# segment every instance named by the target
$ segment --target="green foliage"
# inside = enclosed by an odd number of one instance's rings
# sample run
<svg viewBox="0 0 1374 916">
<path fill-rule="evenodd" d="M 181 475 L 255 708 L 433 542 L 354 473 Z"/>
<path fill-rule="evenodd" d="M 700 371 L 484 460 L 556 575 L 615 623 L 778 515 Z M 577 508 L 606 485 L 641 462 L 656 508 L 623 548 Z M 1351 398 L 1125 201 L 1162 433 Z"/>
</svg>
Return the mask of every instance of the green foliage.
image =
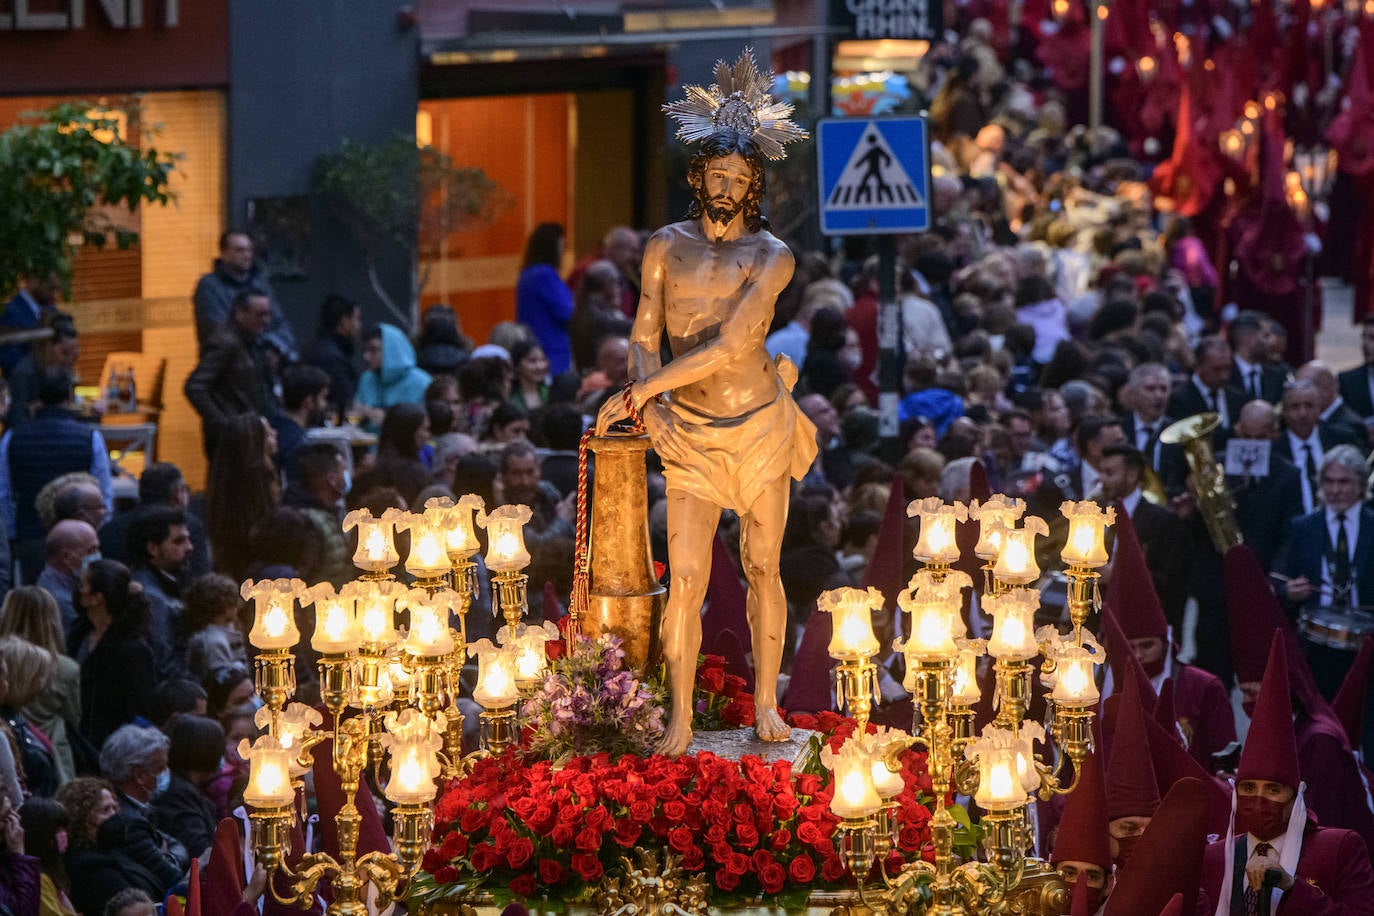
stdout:
<svg viewBox="0 0 1374 916">
<path fill-rule="evenodd" d="M 381 283 L 375 267 L 379 253 L 387 245 L 399 246 L 417 266 L 419 258 L 439 256 L 450 234 L 490 223 L 514 203 L 510 195 L 480 169 L 455 166 L 449 156 L 432 147 L 417 147 L 414 136 L 398 134 L 380 144 L 365 144 L 346 140 L 338 152 L 321 155 L 315 166 L 315 190 L 349 229 L 361 250 L 375 294 L 405 324 L 413 324 L 415 307 L 427 277 L 416 271 L 411 310 L 402 309 Z"/>
<path fill-rule="evenodd" d="M 119 112 L 69 102 L 38 113 L 24 113 L 21 121 L 0 135 L 0 211 L 8 215 L 0 223 L 0 291 L 12 290 L 23 276 L 44 277 L 57 273 L 66 285 L 70 280 L 73 256 L 83 244 L 102 246 L 111 240 L 124 249 L 136 243 L 138 233 L 116 221 L 103 208 L 125 207 L 133 213 L 141 202 L 165 204 L 175 199 L 167 184 L 180 155 L 163 153 L 146 144 L 155 132 L 149 125 L 140 125 L 143 148 L 132 147 L 122 133 Z M 137 118 L 137 109 L 125 112 L 130 120 Z"/>
</svg>

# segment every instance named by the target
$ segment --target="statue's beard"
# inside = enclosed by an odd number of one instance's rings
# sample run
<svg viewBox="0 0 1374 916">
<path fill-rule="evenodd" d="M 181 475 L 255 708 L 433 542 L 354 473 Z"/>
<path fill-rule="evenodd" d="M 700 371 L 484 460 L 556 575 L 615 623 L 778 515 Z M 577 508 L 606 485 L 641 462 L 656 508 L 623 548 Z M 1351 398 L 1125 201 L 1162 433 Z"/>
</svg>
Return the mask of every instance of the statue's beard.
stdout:
<svg viewBox="0 0 1374 916">
<path fill-rule="evenodd" d="M 728 224 L 743 210 L 743 202 L 734 200 L 726 196 L 721 196 L 701 201 L 703 210 L 711 221 L 723 226 Z"/>
</svg>

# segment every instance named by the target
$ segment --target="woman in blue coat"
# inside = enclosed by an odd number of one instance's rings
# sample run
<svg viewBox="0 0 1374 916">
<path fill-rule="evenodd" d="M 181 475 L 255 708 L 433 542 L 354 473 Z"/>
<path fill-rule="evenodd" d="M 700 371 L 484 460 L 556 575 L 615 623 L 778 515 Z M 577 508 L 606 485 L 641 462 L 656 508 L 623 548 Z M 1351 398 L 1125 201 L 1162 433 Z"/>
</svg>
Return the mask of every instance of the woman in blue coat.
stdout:
<svg viewBox="0 0 1374 916">
<path fill-rule="evenodd" d="M 550 374 L 555 377 L 571 368 L 571 352 L 568 328 L 573 309 L 573 294 L 558 272 L 565 245 L 564 227 L 557 223 L 543 223 L 535 227 L 528 240 L 516 289 L 516 320 L 529 328 L 548 357 Z"/>
</svg>

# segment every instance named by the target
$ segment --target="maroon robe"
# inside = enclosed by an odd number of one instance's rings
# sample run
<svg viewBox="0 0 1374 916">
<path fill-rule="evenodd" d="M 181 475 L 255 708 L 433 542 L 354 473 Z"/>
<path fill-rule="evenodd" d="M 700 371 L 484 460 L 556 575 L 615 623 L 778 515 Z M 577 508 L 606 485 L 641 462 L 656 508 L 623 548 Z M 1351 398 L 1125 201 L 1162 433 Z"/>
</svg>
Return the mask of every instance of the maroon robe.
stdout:
<svg viewBox="0 0 1374 916">
<path fill-rule="evenodd" d="M 1305 797 L 1309 809 L 1323 826 L 1348 830 L 1357 833 L 1365 842 L 1370 854 L 1374 856 L 1374 813 L 1370 809 L 1365 789 L 1355 757 L 1343 744 L 1341 735 L 1334 734 L 1332 724 L 1325 720 L 1299 716 L 1295 728 L 1301 776 L 1307 786 Z"/>
<path fill-rule="evenodd" d="M 1191 665 L 1177 664 L 1172 673 L 1175 712 L 1178 723 L 1188 738 L 1190 754 L 1210 773 L 1214 771 L 1213 754 L 1222 750 L 1237 739 L 1234 714 L 1228 692 L 1217 677 L 1203 669 Z"/>
<path fill-rule="evenodd" d="M 1305 832 L 1293 887 L 1281 897 L 1275 916 L 1374 916 L 1374 872 L 1360 836 L 1350 831 L 1318 827 L 1310 824 Z M 1228 849 L 1224 840 L 1208 845 L 1204 853 L 1202 888 L 1214 900 L 1218 899 L 1226 865 L 1233 863 L 1234 847 Z M 1232 878 L 1238 895 L 1245 887 L 1243 871 Z M 1246 916 L 1243 906 L 1238 907 L 1233 903 L 1230 916 Z M 1244 836 L 1234 839 L 1238 843 L 1246 843 Z"/>
</svg>

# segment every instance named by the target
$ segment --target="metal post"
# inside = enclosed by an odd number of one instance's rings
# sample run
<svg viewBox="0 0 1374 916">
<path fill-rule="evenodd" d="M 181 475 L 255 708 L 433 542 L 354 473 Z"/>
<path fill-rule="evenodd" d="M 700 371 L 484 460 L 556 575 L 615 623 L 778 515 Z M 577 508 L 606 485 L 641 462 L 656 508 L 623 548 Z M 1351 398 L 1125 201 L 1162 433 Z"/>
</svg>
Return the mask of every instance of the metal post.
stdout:
<svg viewBox="0 0 1374 916">
<path fill-rule="evenodd" d="M 886 234 L 878 237 L 879 263 L 879 293 L 878 342 L 880 351 L 878 371 L 880 452 L 893 466 L 903 457 L 899 436 L 898 404 L 901 398 L 904 367 L 904 355 L 902 343 L 902 322 L 896 294 L 896 236 Z"/>
<path fill-rule="evenodd" d="M 1090 32 L 1091 36 L 1090 57 L 1089 106 L 1089 128 L 1094 132 L 1102 125 L 1103 107 L 1104 56 L 1104 20 L 1099 14 L 1107 9 L 1107 4 L 1101 0 L 1090 0 Z"/>
</svg>

